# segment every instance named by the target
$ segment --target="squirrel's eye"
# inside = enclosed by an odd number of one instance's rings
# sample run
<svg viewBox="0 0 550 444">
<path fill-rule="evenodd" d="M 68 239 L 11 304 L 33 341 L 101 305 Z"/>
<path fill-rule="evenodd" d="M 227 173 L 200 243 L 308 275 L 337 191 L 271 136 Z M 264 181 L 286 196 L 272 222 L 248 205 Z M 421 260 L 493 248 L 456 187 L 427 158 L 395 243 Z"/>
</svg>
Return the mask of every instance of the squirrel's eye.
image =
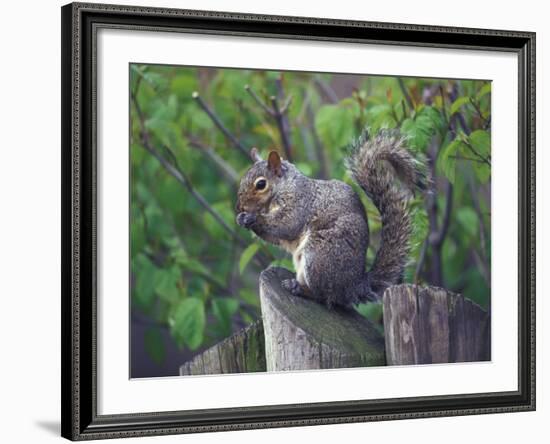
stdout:
<svg viewBox="0 0 550 444">
<path fill-rule="evenodd" d="M 255 181 L 255 188 L 258 190 L 263 190 L 266 188 L 267 184 L 267 183 L 266 179 L 262 178 L 260 178 Z"/>
</svg>

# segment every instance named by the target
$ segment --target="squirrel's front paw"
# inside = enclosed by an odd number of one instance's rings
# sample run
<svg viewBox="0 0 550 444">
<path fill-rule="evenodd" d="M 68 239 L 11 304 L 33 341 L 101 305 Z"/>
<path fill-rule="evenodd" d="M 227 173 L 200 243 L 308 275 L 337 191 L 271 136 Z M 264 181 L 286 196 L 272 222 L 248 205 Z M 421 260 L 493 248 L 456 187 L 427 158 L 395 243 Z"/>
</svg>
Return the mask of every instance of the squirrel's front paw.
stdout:
<svg viewBox="0 0 550 444">
<path fill-rule="evenodd" d="M 281 282 L 282 287 L 293 295 L 296 296 L 304 296 L 305 294 L 302 288 L 296 279 L 292 278 L 293 279 L 286 279 Z"/>
<path fill-rule="evenodd" d="M 255 215 L 251 213 L 244 212 L 240 212 L 237 216 L 236 220 L 237 224 L 244 227 L 245 228 L 250 229 L 257 219 Z"/>
</svg>

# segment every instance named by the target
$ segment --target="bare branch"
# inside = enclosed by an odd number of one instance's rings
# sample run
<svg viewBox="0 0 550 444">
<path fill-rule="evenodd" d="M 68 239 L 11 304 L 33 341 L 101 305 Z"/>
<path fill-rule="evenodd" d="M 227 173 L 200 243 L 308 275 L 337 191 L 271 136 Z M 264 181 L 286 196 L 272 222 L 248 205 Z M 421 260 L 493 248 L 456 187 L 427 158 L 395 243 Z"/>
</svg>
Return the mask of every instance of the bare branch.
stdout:
<svg viewBox="0 0 550 444">
<path fill-rule="evenodd" d="M 426 203 L 426 210 L 428 214 L 429 222 L 429 234 L 427 240 L 432 248 L 430 258 L 431 262 L 430 279 L 431 284 L 437 286 L 442 286 L 443 275 L 442 272 L 442 245 L 447 234 L 450 222 L 450 215 L 452 210 L 453 194 L 453 188 L 451 183 L 447 181 L 446 198 L 443 220 L 440 227 L 438 220 L 439 209 L 435 193 L 431 193 L 427 196 Z M 432 142 L 432 146 L 427 155 L 431 173 L 431 177 L 436 177 L 435 162 L 438 152 L 438 144 L 435 144 L 435 138 Z"/>
<path fill-rule="evenodd" d="M 486 254 L 487 248 L 486 229 L 481 208 L 479 204 L 478 195 L 474 187 L 473 181 L 469 179 L 469 187 L 473 205 L 478 217 L 479 223 L 480 242 L 481 252 L 481 257 L 479 258 L 482 263 L 483 267 L 483 274 L 486 281 L 490 286 L 490 266 L 488 263 L 489 261 Z"/>
<path fill-rule="evenodd" d="M 306 110 L 308 122 L 313 140 L 315 150 L 320 167 L 319 175 L 321 179 L 327 179 L 329 176 L 329 171 L 326 151 L 325 150 L 315 127 L 315 119 L 312 107 L 310 102 L 308 101 L 306 105 Z"/>
<path fill-rule="evenodd" d="M 283 118 L 283 116 L 280 112 L 280 108 L 279 107 L 277 98 L 272 95 L 271 100 L 274 112 L 274 117 L 276 121 L 278 127 L 286 158 L 290 161 L 292 160 L 291 145 L 290 146 L 289 136 L 286 130 Z"/>
<path fill-rule="evenodd" d="M 280 101 L 284 100 L 285 95 L 284 93 L 282 81 L 282 76 L 279 76 L 275 82 L 277 91 L 277 95 L 271 97 L 271 101 L 275 119 L 280 133 L 283 146 L 287 160 L 292 161 L 293 157 L 292 152 L 292 146 L 290 140 L 290 126 L 288 121 L 287 112 L 279 105 Z"/>
<path fill-rule="evenodd" d="M 486 283 L 490 286 L 491 282 L 490 272 L 489 268 L 484 260 L 480 257 L 479 253 L 475 250 L 473 250 L 472 253 L 474 259 L 480 271 L 480 272 L 484 279 Z"/>
<path fill-rule="evenodd" d="M 145 118 L 134 94 L 132 94 L 132 100 L 140 121 L 141 133 L 141 141 L 145 149 L 158 160 L 168 173 L 172 175 L 181 185 L 183 185 L 196 200 L 224 229 L 230 236 L 238 241 L 242 247 L 248 244 L 238 234 L 233 228 L 229 226 L 221 216 L 192 185 L 189 179 L 182 170 L 178 167 L 177 163 L 173 164 L 164 158 L 151 143 L 150 136 L 145 125 Z M 174 153 L 167 147 L 165 149 L 175 161 Z"/>
<path fill-rule="evenodd" d="M 292 100 L 292 96 L 287 97 L 283 106 L 279 106 L 279 100 L 283 100 L 284 94 L 281 77 L 276 80 L 277 96 L 270 96 L 271 108 L 265 103 L 249 85 L 245 85 L 245 89 L 264 112 L 276 121 L 286 159 L 292 162 L 292 146 L 290 140 L 290 128 L 287 116 L 287 112 Z"/>
<path fill-rule="evenodd" d="M 423 243 L 422 247 L 416 267 L 413 280 L 414 284 L 418 283 L 420 275 L 421 272 L 426 258 L 426 254 L 429 243 L 429 237 L 428 239 L 427 237 Z"/>
<path fill-rule="evenodd" d="M 216 126 L 225 136 L 245 157 L 249 157 L 248 151 L 244 145 L 232 134 L 222 122 L 215 112 L 208 106 L 200 96 L 198 92 L 194 92 L 192 96 L 209 117 Z"/>
<path fill-rule="evenodd" d="M 335 104 L 333 103 L 338 103 L 339 100 L 337 95 L 330 85 L 329 85 L 321 79 L 317 77 L 314 80 L 315 85 L 316 85 L 323 95 L 327 98 L 330 103 Z"/>
<path fill-rule="evenodd" d="M 432 237 L 430 237 L 431 242 L 434 247 L 440 247 L 442 244 L 447 234 L 450 223 L 450 216 L 452 211 L 453 201 L 453 185 L 449 182 L 447 182 L 446 189 L 446 200 L 444 213 L 443 218 L 441 225 L 437 231 Z"/>
<path fill-rule="evenodd" d="M 458 119 L 460 125 L 465 134 L 468 136 L 471 134 L 471 130 L 466 122 L 466 121 L 462 113 L 461 112 L 457 112 L 454 116 L 456 116 L 456 119 Z"/>
<path fill-rule="evenodd" d="M 443 87 L 440 83 L 439 87 L 439 91 L 442 102 L 442 111 L 444 119 L 448 126 L 450 123 L 446 112 L 445 103 L 445 94 L 443 88 Z"/>
</svg>

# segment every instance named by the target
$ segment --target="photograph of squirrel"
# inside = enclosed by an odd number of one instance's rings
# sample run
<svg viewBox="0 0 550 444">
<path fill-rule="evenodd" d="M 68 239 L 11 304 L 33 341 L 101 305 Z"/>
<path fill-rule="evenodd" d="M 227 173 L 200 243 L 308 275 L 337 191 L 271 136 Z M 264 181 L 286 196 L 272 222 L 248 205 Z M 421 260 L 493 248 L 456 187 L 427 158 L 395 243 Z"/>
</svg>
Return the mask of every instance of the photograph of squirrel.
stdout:
<svg viewBox="0 0 550 444">
<path fill-rule="evenodd" d="M 425 166 L 406 149 L 406 139 L 394 130 L 381 130 L 373 137 L 366 131 L 351 147 L 345 163 L 353 179 L 363 190 L 379 211 L 382 223 L 381 242 L 370 271 L 366 269 L 366 252 L 369 245 L 369 229 L 366 211 L 358 195 L 350 185 L 338 180 L 318 180 L 305 176 L 291 163 L 281 158 L 277 151 L 270 151 L 267 160 L 262 160 L 254 147 L 251 151 L 253 164 L 241 179 L 236 206 L 238 225 L 253 231 L 262 240 L 276 245 L 291 253 L 296 274 L 295 278 L 283 281 L 282 286 L 296 296 L 310 297 L 327 306 L 350 307 L 354 304 L 380 300 L 387 287 L 401 282 L 408 257 L 412 227 L 407 205 L 416 190 L 426 191 L 428 182 Z"/>
</svg>

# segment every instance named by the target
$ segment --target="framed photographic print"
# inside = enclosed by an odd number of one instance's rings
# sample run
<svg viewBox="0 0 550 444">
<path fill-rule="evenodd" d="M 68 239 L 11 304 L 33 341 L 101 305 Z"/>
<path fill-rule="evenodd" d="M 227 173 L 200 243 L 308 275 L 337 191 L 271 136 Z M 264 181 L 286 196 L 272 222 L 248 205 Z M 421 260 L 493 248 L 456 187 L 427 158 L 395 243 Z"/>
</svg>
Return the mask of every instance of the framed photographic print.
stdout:
<svg viewBox="0 0 550 444">
<path fill-rule="evenodd" d="M 535 37 L 535 33 L 106 5 L 72 3 L 62 9 L 62 436 L 76 440 L 534 410 L 535 406 Z"/>
</svg>

